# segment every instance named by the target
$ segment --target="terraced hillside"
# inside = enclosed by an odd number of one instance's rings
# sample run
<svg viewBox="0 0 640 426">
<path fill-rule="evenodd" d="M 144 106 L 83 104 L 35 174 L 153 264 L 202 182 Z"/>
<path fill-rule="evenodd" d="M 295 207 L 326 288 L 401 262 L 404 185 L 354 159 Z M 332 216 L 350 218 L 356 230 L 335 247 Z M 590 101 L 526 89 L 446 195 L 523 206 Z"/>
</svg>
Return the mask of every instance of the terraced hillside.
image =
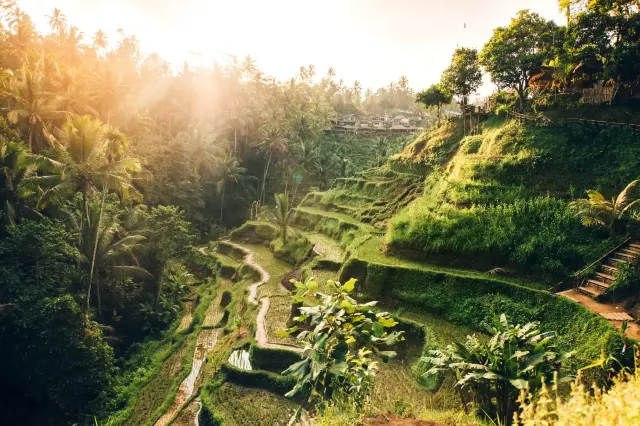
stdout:
<svg viewBox="0 0 640 426">
<path fill-rule="evenodd" d="M 640 174 L 640 164 L 635 160 L 640 153 L 640 135 L 627 129 L 611 128 L 599 129 L 586 126 L 537 126 L 504 119 L 493 118 L 484 123 L 481 134 L 464 137 L 458 124 L 452 123 L 422 135 L 402 152 L 390 159 L 389 165 L 394 171 L 420 170 L 425 174 L 424 193 L 390 220 L 385 240 L 385 249 L 390 252 L 443 265 L 486 271 L 497 268 L 510 271 L 514 275 L 552 283 L 585 266 L 620 242 L 606 239 L 606 234 L 584 227 L 577 216 L 567 207 L 572 199 L 584 197 L 585 189 L 599 189 L 607 198 L 617 193 Z"/>
<path fill-rule="evenodd" d="M 476 206 L 454 205 L 444 199 L 452 196 L 451 188 L 456 188 L 451 176 L 463 166 L 460 154 L 445 141 L 450 156 L 434 156 L 441 163 L 429 165 L 434 168 L 426 177 L 380 169 L 361 174 L 358 178 L 339 181 L 327 192 L 310 194 L 296 210 L 295 225 L 303 230 L 323 233 L 333 239 L 347 255 L 341 270 L 341 280 L 356 277 L 361 282 L 360 297 L 380 300 L 406 313 L 429 313 L 445 320 L 481 330 L 481 324 L 494 315 L 506 313 L 517 322 L 541 321 L 543 329 L 557 330 L 563 347 L 576 349 L 579 355 L 573 362 L 574 368 L 598 357 L 601 348 L 611 353 L 622 346 L 622 337 L 605 319 L 568 300 L 557 297 L 546 291 L 557 282 L 546 280 L 544 275 L 522 274 L 508 263 L 476 263 L 473 258 L 476 254 L 462 249 L 444 254 L 425 245 L 420 256 L 402 246 L 394 237 L 401 229 L 410 248 L 422 242 L 418 234 L 424 222 L 413 219 L 436 209 L 469 210 L 468 214 L 476 214 Z M 585 230 L 573 216 L 560 216 L 560 224 L 565 226 L 565 219 L 577 233 L 572 247 L 582 254 L 581 244 L 590 243 L 594 253 L 612 243 Z M 506 137 L 501 133 L 520 132 L 514 123 L 491 124 L 494 144 Z M 490 230 L 466 229 L 467 224 L 459 223 L 457 231 L 470 240 L 482 239 Z M 387 205 L 399 200 L 399 188 L 407 188 L 424 186 L 424 193 L 419 189 L 408 191 L 406 207 L 395 209 Z M 380 207 L 380 220 L 369 221 L 365 212 L 372 207 Z M 474 139 L 492 153 L 491 138 L 485 135 Z M 534 202 L 561 205 L 566 208 L 566 201 L 552 200 L 546 196 Z M 571 238 L 565 228 L 553 238 L 563 244 Z M 531 205 L 523 205 L 522 210 L 536 214 Z M 469 185 L 482 185 L 481 180 L 470 179 Z M 543 213 L 536 226 L 545 228 Z M 525 155 L 514 151 L 511 155 L 515 160 Z M 486 180 L 486 187 L 496 187 L 497 183 Z M 386 222 L 388 227 L 385 237 L 380 234 Z M 451 179 L 436 180 L 448 172 Z M 518 235 L 512 233 L 504 237 L 510 240 Z M 547 262 L 563 262 L 550 257 Z M 584 260 L 577 258 L 576 263 L 581 266 Z M 450 238 L 462 238 L 453 232 Z M 545 230 L 540 237 L 546 237 L 549 230 Z M 440 186 L 438 192 L 433 187 L 434 183 Z M 489 160 L 477 159 L 483 165 Z M 433 243 L 429 238 L 422 244 Z M 467 138 L 462 145 L 471 143 Z"/>
<path fill-rule="evenodd" d="M 412 337 L 399 350 L 399 358 L 381 366 L 373 384 L 371 403 L 374 412 L 440 420 L 451 425 L 473 421 L 465 414 L 451 376 L 425 382 L 422 374 L 429 367 L 419 361 L 422 354 L 475 332 L 482 336 L 483 322 L 505 312 L 515 323 L 539 321 L 543 330 L 558 331 L 560 348 L 577 351 L 569 366 L 574 370 L 596 359 L 602 352 L 619 354 L 625 339 L 608 320 L 569 300 L 546 291 L 557 282 L 545 279 L 553 273 L 536 273 L 520 268 L 493 245 L 483 240 L 484 252 L 464 246 L 442 249 L 433 234 L 421 234 L 432 223 L 433 215 L 461 214 L 471 217 L 486 217 L 491 209 L 518 214 L 494 218 L 484 230 L 462 219 L 438 238 L 481 240 L 503 219 L 515 228 L 502 229 L 504 239 L 539 250 L 538 244 L 522 238 L 537 229 L 541 240 L 556 232 L 550 245 L 542 247 L 544 267 L 558 263 L 563 271 L 583 262 L 592 254 L 583 247 L 590 244 L 593 253 L 612 244 L 596 233 L 587 231 L 573 219 L 558 213 L 567 202 L 557 182 L 549 195 L 541 195 L 546 171 L 524 170 L 522 175 L 537 176 L 538 189 L 501 181 L 496 170 L 538 161 L 540 155 L 519 145 L 524 131 L 517 123 L 488 123 L 482 135 L 453 142 L 442 135 L 447 132 L 455 139 L 455 129 L 441 129 L 419 149 L 420 139 L 401 156 L 390 160 L 389 166 L 372 169 L 353 178 L 337 180 L 329 191 L 309 193 L 294 210 L 287 244 L 282 243 L 277 226 L 265 221 L 247 222 L 231 234 L 231 240 L 214 243 L 206 253 L 217 258 L 221 274 L 207 299 L 210 304 L 194 309 L 182 350 L 168 360 L 163 370 L 172 374 L 159 389 L 166 394 L 163 405 L 154 407 L 154 416 L 163 424 L 215 424 L 238 425 L 287 424 L 298 403 L 282 397 L 293 385 L 292 379 L 279 374 L 299 357 L 298 341 L 277 334 L 297 314 L 291 298 L 290 278 L 303 279 L 313 275 L 322 284 L 327 280 L 357 278 L 356 297 L 361 300 L 381 300 L 383 309 L 392 311 Z M 199 371 L 194 376 L 189 368 L 201 332 L 217 332 L 215 344 L 207 348 Z M 517 233 L 519 209 L 536 218 L 525 233 Z M 195 377 L 187 398 L 180 397 L 179 381 Z M 579 256 L 567 262 L 559 248 L 576 250 Z M 412 152 L 420 166 L 406 166 Z M 231 361 L 247 358 L 251 369 Z M 516 244 L 509 249 L 525 250 Z M 602 182 L 614 177 L 602 175 Z M 502 201 L 494 205 L 491 197 Z"/>
</svg>

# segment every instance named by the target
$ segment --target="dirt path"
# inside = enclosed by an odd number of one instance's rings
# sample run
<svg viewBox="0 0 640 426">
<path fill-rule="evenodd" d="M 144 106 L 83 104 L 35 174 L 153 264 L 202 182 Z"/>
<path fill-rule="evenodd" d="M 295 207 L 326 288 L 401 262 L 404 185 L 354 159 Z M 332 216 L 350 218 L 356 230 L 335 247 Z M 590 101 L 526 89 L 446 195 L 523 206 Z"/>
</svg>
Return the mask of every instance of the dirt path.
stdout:
<svg viewBox="0 0 640 426">
<path fill-rule="evenodd" d="M 268 338 L 266 324 L 266 317 L 269 309 L 270 303 L 269 297 L 260 298 L 261 306 L 256 319 L 257 326 L 255 338 L 258 345 L 266 348 L 290 350 L 295 352 L 302 353 L 302 349 L 292 345 L 288 345 L 269 343 Z M 259 281 L 253 284 L 248 287 L 249 291 L 247 298 L 248 302 L 258 306 L 257 295 L 257 288 L 266 283 L 270 280 L 270 275 L 263 266 L 255 262 L 254 257 L 254 252 L 247 248 L 231 242 L 228 243 L 244 253 L 243 262 L 259 271 L 261 277 Z"/>
<path fill-rule="evenodd" d="M 195 390 L 195 383 L 204 362 L 207 354 L 216 344 L 220 329 L 205 329 L 200 332 L 197 338 L 196 347 L 194 353 L 191 370 L 189 374 L 180 385 L 172 403 L 165 413 L 158 420 L 155 424 L 157 426 L 167 426 L 175 417 L 186 402 L 193 394 Z"/>
<path fill-rule="evenodd" d="M 262 285 L 268 282 L 270 278 L 270 274 L 259 264 L 254 261 L 254 252 L 242 246 L 232 242 L 226 240 L 226 243 L 243 252 L 244 254 L 243 263 L 253 267 L 258 271 L 261 277 L 259 281 L 253 284 L 248 287 L 248 294 L 247 298 L 248 302 L 254 305 L 258 306 L 257 295 L 257 289 Z"/>
<path fill-rule="evenodd" d="M 180 411 L 188 400 L 192 397 L 196 390 L 195 384 L 208 354 L 215 346 L 219 335 L 220 329 L 208 328 L 200 331 L 197 337 L 192 363 L 191 369 L 188 375 L 179 386 L 173 401 L 165 413 L 156 421 L 155 426 L 166 426 L 173 422 Z M 186 311 L 177 330 L 185 329 L 190 325 L 193 319 L 193 315 L 194 301 L 187 302 Z M 205 315 L 205 320 L 202 325 L 209 319 L 211 323 L 218 317 L 220 293 L 207 309 L 209 316 Z M 193 420 L 188 423 L 198 426 L 198 416 L 202 406 L 198 397 L 188 405 L 188 409 L 195 412 Z M 198 248 L 201 253 L 206 255 L 207 246 L 203 246 Z"/>
<path fill-rule="evenodd" d="M 631 318 L 628 322 L 628 327 L 626 333 L 627 336 L 640 341 L 640 326 L 632 321 L 633 319 L 626 314 L 624 307 L 618 304 L 606 304 L 600 303 L 590 297 L 587 296 L 574 290 L 568 290 L 556 294 L 569 298 L 571 300 L 580 304 L 591 311 L 604 317 L 612 323 L 616 328 L 620 329 L 622 325 L 622 319 L 614 319 L 619 318 L 627 317 Z"/>
</svg>

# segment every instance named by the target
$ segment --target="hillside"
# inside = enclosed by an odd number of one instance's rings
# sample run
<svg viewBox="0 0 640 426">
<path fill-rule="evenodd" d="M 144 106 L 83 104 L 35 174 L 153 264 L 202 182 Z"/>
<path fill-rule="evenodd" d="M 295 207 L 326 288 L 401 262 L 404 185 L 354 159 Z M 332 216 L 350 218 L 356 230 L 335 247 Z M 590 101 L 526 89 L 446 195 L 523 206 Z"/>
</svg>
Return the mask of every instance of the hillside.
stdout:
<svg viewBox="0 0 640 426">
<path fill-rule="evenodd" d="M 496 118 L 484 122 L 480 134 L 464 137 L 458 124 L 452 123 L 422 135 L 401 153 L 391 158 L 388 165 L 395 171 L 419 170 L 425 174 L 424 193 L 390 221 L 385 240 L 385 249 L 391 253 L 400 253 L 404 256 L 425 259 L 438 264 L 471 268 L 486 271 L 498 267 L 508 269 L 511 274 L 548 281 L 563 277 L 594 260 L 615 243 L 599 233 L 585 228 L 567 208 L 568 201 L 583 197 L 585 189 L 598 189 L 606 196 L 613 196 L 639 175 L 640 134 L 624 129 L 614 128 L 598 129 L 580 125 L 566 126 L 539 126 Z"/>
</svg>

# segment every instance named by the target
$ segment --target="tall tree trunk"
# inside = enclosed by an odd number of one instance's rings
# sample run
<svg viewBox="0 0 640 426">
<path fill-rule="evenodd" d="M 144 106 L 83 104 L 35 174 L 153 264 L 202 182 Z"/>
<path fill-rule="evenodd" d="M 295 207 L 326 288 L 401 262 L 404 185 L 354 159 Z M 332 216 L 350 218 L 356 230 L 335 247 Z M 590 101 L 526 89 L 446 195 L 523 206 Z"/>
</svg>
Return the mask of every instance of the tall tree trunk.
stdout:
<svg viewBox="0 0 640 426">
<path fill-rule="evenodd" d="M 265 191 L 266 181 L 271 160 L 272 155 L 272 151 L 270 149 L 270 151 L 263 178 L 261 194 L 260 199 L 261 204 L 265 203 L 264 202 Z"/>
<path fill-rule="evenodd" d="M 98 242 L 100 235 L 101 219 L 103 214 L 106 195 L 106 184 L 103 187 L 103 193 L 98 220 L 96 231 L 91 264 L 90 271 L 89 283 L 88 287 L 86 304 L 85 309 L 86 310 L 85 314 L 88 315 L 90 296 L 91 284 L 93 280 L 93 275 L 95 268 L 95 263 L 97 251 Z M 101 315 L 101 308 L 99 303 L 99 318 Z M 98 293 L 98 301 L 100 301 Z"/>
<path fill-rule="evenodd" d="M 221 199 L 220 218 L 220 226 L 222 229 L 223 219 L 223 215 L 224 201 L 226 189 L 226 184 L 223 183 L 222 195 Z"/>
<path fill-rule="evenodd" d="M 29 129 L 29 133 L 28 137 L 29 141 L 29 147 L 31 152 L 34 153 L 33 140 L 33 132 L 34 134 L 33 127 L 33 126 L 30 122 Z"/>
<path fill-rule="evenodd" d="M 236 156 L 237 150 L 237 129 L 234 129 L 234 157 Z"/>
<path fill-rule="evenodd" d="M 157 283 L 157 291 L 154 303 L 154 310 L 157 310 L 159 303 L 159 299 L 161 294 L 163 282 L 163 277 L 165 265 L 162 263 L 159 268 Z"/>
<path fill-rule="evenodd" d="M 99 276 L 100 275 L 96 274 L 96 292 L 98 308 L 98 317 L 101 318 L 102 318 L 101 313 L 101 304 L 100 287 Z"/>
</svg>

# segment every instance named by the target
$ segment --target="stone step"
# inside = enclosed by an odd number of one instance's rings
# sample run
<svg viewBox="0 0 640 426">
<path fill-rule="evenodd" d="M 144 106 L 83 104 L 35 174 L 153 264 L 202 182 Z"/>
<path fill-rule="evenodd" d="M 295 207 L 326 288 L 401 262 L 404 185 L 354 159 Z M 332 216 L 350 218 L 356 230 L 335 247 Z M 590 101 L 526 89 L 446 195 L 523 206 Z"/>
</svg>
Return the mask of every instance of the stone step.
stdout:
<svg viewBox="0 0 640 426">
<path fill-rule="evenodd" d="M 594 279 L 588 279 L 587 281 L 588 285 L 594 286 L 599 288 L 605 290 L 609 288 L 611 284 L 601 281 Z"/>
<path fill-rule="evenodd" d="M 612 272 L 618 272 L 619 270 L 619 268 L 618 267 L 606 264 L 602 264 L 604 265 L 601 265 L 603 269 L 605 269 Z"/>
<path fill-rule="evenodd" d="M 612 275 L 604 272 L 596 272 L 595 275 L 596 275 L 600 278 L 611 281 L 615 281 L 615 276 Z"/>
<path fill-rule="evenodd" d="M 603 294 L 603 292 L 595 288 L 586 286 L 582 286 L 584 287 L 578 287 L 578 291 L 582 292 L 584 294 L 593 298 L 595 298 Z"/>
<path fill-rule="evenodd" d="M 635 243 L 631 243 L 627 246 L 640 250 L 640 244 Z"/>
<path fill-rule="evenodd" d="M 611 257 L 607 259 L 609 262 L 613 262 L 615 264 L 627 264 L 628 262 L 629 261 L 613 257 Z"/>
<path fill-rule="evenodd" d="M 640 255 L 640 249 L 636 249 L 631 247 L 626 247 L 621 250 L 623 251 L 631 253 L 635 253 L 636 255 Z"/>
<path fill-rule="evenodd" d="M 619 252 L 614 253 L 614 255 L 623 258 L 628 258 L 626 259 L 632 260 L 636 258 L 636 255 L 626 253 L 622 251 L 617 251 Z"/>
<path fill-rule="evenodd" d="M 624 312 L 610 312 L 606 313 L 601 313 L 601 315 L 605 318 L 609 320 L 616 321 L 633 321 L 634 319 L 628 313 Z"/>
</svg>

